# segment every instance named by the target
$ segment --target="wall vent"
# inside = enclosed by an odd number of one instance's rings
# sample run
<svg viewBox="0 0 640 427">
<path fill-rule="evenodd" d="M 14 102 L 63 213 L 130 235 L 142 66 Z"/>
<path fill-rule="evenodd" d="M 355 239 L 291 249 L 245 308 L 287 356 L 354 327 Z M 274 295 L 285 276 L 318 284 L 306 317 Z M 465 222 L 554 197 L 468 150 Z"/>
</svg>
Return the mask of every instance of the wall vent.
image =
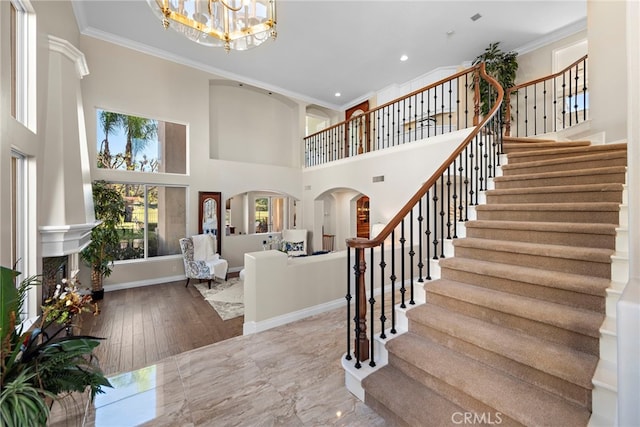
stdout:
<svg viewBox="0 0 640 427">
<path fill-rule="evenodd" d="M 372 182 L 376 183 L 377 182 L 384 182 L 384 175 L 379 175 L 381 176 L 375 176 L 372 178 Z"/>
<path fill-rule="evenodd" d="M 309 185 L 305 185 L 304 188 L 304 190 L 311 190 L 311 186 Z"/>
</svg>

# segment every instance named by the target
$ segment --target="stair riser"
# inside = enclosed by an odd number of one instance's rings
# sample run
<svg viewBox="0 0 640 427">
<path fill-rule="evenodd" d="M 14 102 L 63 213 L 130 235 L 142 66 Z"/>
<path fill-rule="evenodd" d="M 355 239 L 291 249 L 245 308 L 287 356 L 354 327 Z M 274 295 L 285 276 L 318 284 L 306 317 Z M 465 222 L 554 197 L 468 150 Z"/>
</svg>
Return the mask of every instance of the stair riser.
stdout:
<svg viewBox="0 0 640 427">
<path fill-rule="evenodd" d="M 409 364 L 400 357 L 390 353 L 390 364 L 398 368 L 406 375 L 423 384 L 430 389 L 467 411 L 475 412 L 477 414 L 491 414 L 495 417 L 497 412 L 501 412 L 493 408 L 468 395 L 461 390 L 447 383 L 446 379 L 437 378 L 413 365 Z M 521 424 L 516 422 L 505 414 L 500 413 L 500 417 L 501 421 L 500 426 L 521 426 Z"/>
<path fill-rule="evenodd" d="M 610 224 L 617 224 L 619 219 L 618 211 L 563 211 L 521 210 L 492 210 L 476 209 L 477 219 L 481 220 L 512 221 L 551 222 L 593 223 Z"/>
<path fill-rule="evenodd" d="M 597 173 L 590 175 L 572 175 L 568 174 L 564 176 L 554 177 L 538 177 L 526 179 L 500 178 L 495 178 L 495 189 L 501 189 L 528 188 L 537 187 L 562 186 L 588 184 L 611 183 L 625 183 L 625 173 Z"/>
<path fill-rule="evenodd" d="M 614 152 L 622 151 L 626 153 L 626 149 L 615 148 L 610 150 L 603 150 L 602 147 L 594 146 L 595 148 L 587 147 L 568 152 L 559 153 L 555 152 L 542 152 L 537 154 L 512 156 L 509 157 L 509 164 L 514 164 L 547 160 L 556 160 L 560 158 L 566 158 L 569 162 L 571 158 L 584 156 L 586 155 L 607 152 Z"/>
<path fill-rule="evenodd" d="M 600 358 L 603 360 L 614 363 L 617 363 L 617 337 L 610 333 L 602 333 L 600 340 Z"/>
<path fill-rule="evenodd" d="M 442 345 L 488 365 L 496 369 L 507 373 L 521 380 L 542 388 L 563 398 L 587 408 L 591 408 L 591 389 L 587 389 L 511 359 L 502 355 L 483 349 L 477 346 L 438 330 L 436 325 L 426 325 L 415 322 L 411 322 L 410 330 L 414 333 L 432 340 Z"/>
<path fill-rule="evenodd" d="M 441 276 L 442 278 L 464 283 L 468 283 L 477 286 L 527 297 L 599 312 L 604 312 L 605 300 L 602 296 L 598 296 L 570 291 L 562 289 L 540 286 L 530 283 L 520 282 L 514 279 L 501 278 L 460 270 L 445 268 L 441 268 Z"/>
<path fill-rule="evenodd" d="M 467 227 L 466 233 L 467 237 L 524 242 L 544 244 L 554 244 L 577 247 L 589 247 L 615 250 L 615 237 L 614 235 L 554 232 L 548 231 L 503 229 L 475 227 Z"/>
<path fill-rule="evenodd" d="M 596 159 L 587 161 L 571 161 L 570 159 L 566 162 L 554 164 L 549 164 L 533 166 L 526 166 L 522 163 L 522 167 L 509 167 L 503 169 L 503 176 L 511 176 L 523 174 L 528 174 L 554 172 L 587 169 L 620 166 L 627 166 L 627 161 L 626 156 L 616 158 L 604 159 L 600 160 Z"/>
<path fill-rule="evenodd" d="M 497 311 L 485 306 L 481 306 L 458 300 L 442 295 L 433 293 L 427 290 L 427 299 L 428 303 L 432 304 L 472 317 L 527 333 L 536 337 L 557 343 L 566 345 L 571 348 L 591 354 L 598 355 L 599 349 L 599 343 L 597 338 L 572 331 L 548 324 L 540 322 L 534 319 L 529 319 Z"/>
<path fill-rule="evenodd" d="M 471 248 L 460 246 L 456 246 L 455 251 L 455 256 L 460 257 L 521 266 L 543 268 L 547 270 L 586 275 L 590 276 L 607 278 L 611 278 L 611 263 L 587 261 L 578 259 L 557 258 L 549 256 L 519 253 L 513 253 L 477 248 Z"/>
<path fill-rule="evenodd" d="M 577 203 L 596 202 L 605 202 L 622 203 L 622 191 L 582 191 L 580 192 L 568 192 L 564 193 L 560 192 L 546 193 L 525 193 L 505 195 L 497 195 L 487 194 L 487 204 L 493 204 L 535 203 L 568 203 L 573 202 Z"/>
</svg>

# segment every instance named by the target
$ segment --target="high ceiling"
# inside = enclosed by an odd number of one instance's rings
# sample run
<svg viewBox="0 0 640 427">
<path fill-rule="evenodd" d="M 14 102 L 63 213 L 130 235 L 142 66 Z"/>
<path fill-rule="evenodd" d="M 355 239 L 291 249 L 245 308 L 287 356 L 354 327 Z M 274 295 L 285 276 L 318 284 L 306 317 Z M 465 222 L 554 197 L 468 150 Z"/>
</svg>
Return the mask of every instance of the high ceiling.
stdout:
<svg viewBox="0 0 640 427">
<path fill-rule="evenodd" d="M 524 51 L 538 45 L 586 28 L 586 0 L 437 1 L 427 0 L 402 1 L 398 0 L 277 0 L 277 38 L 249 51 L 225 53 L 224 49 L 201 46 L 170 30 L 165 30 L 145 0 L 73 0 L 73 7 L 80 30 L 84 34 L 199 68 L 229 79 L 286 95 L 325 107 L 342 110 L 364 99 L 374 92 L 394 84 L 401 84 L 437 68 L 470 62 L 491 43 L 499 41 L 503 51 Z M 408 61 L 399 61 L 402 54 L 408 55 Z M 470 17 L 479 13 L 482 17 L 474 21 Z"/>
</svg>

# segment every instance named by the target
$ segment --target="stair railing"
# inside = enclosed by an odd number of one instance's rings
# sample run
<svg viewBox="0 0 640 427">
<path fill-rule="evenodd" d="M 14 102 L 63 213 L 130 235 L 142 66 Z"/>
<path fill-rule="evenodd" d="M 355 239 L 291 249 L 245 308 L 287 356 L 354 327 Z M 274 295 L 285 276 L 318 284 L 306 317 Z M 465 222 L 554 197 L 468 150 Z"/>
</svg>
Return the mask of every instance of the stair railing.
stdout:
<svg viewBox="0 0 640 427">
<path fill-rule="evenodd" d="M 475 72 L 475 68 L 469 68 L 369 111 L 304 138 L 305 157 L 304 161 L 305 167 L 321 165 L 326 163 L 404 144 L 474 126 L 478 123 L 479 110 L 474 101 L 477 97 L 470 93 Z"/>
<path fill-rule="evenodd" d="M 587 54 L 558 73 L 517 85 L 507 89 L 506 91 L 505 136 L 524 137 L 559 131 L 581 123 L 588 119 L 589 99 L 587 80 Z M 511 135 L 513 129 L 515 134 Z"/>
<path fill-rule="evenodd" d="M 486 73 L 483 62 L 472 68 L 475 78 L 476 99 L 487 100 L 492 106 L 487 116 L 483 117 L 470 133 L 374 239 L 352 238 L 347 240 L 347 262 L 348 270 L 352 268 L 355 283 L 352 287 L 352 274 L 347 271 L 347 343 L 346 360 L 355 359 L 355 367 L 360 369 L 362 361 L 369 360 L 369 366 L 375 366 L 375 315 L 380 322 L 379 337 L 385 340 L 387 332 L 395 335 L 398 326 L 395 318 L 396 292 L 399 291 L 400 307 L 405 308 L 416 303 L 414 284 L 417 271 L 417 282 L 431 279 L 431 262 L 445 257 L 443 244 L 445 239 L 457 239 L 457 224 L 468 220 L 469 206 L 478 204 L 478 193 L 485 190 L 489 178 L 493 177 L 502 152 L 502 125 L 499 112 L 504 93 L 500 85 Z M 488 93 L 481 97 L 478 91 L 480 77 L 489 82 Z M 385 308 L 385 294 L 390 290 L 390 307 Z M 353 349 L 351 345 L 352 320 L 355 336 Z M 353 320 L 351 310 L 351 298 L 355 298 Z M 379 289 L 380 305 L 376 304 L 375 294 Z M 367 276 L 366 261 L 367 257 L 371 264 Z M 389 332 L 387 326 L 389 314 L 391 318 Z M 367 311 L 371 315 L 367 326 Z M 370 289 L 367 296 L 367 282 Z"/>
</svg>

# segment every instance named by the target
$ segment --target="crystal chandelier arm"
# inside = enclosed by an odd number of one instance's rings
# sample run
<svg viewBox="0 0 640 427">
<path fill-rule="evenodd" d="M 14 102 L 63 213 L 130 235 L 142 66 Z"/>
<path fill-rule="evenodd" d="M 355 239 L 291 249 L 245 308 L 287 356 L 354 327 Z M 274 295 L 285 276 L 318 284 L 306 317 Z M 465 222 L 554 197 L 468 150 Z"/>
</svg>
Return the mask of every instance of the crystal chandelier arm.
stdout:
<svg viewBox="0 0 640 427">
<path fill-rule="evenodd" d="M 242 4 L 236 8 L 229 6 L 225 0 L 209 0 L 209 11 L 212 15 L 212 5 L 214 2 L 218 2 L 224 7 L 232 11 L 237 12 L 241 10 L 242 8 Z"/>
</svg>

